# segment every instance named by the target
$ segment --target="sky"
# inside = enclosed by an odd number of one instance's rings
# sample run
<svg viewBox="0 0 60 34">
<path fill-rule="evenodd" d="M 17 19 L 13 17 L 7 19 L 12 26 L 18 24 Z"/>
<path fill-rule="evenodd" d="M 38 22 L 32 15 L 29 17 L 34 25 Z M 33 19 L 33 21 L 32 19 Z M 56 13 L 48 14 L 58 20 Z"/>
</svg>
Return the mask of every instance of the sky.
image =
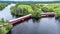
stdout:
<svg viewBox="0 0 60 34">
<path fill-rule="evenodd" d="M 1 1 L 60 1 L 60 0 L 0 0 Z"/>
</svg>

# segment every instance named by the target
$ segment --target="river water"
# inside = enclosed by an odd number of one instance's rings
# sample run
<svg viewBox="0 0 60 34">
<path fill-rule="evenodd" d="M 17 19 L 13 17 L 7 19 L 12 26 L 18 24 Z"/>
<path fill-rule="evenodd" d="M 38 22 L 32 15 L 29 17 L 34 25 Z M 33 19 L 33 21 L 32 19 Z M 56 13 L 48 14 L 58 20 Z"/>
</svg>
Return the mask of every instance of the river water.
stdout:
<svg viewBox="0 0 60 34">
<path fill-rule="evenodd" d="M 30 19 L 19 24 L 18 24 L 11 29 L 11 34 L 60 34 L 60 20 L 56 20 L 55 17 L 45 17 L 47 18 L 42 18 L 38 20 L 32 19 Z M 0 18 L 4 18 L 6 20 L 7 19 L 8 20 L 15 19 L 17 17 L 13 17 L 10 11 L 11 6 L 15 6 L 15 4 L 11 4 L 9 5 L 1 11 L 0 12 Z"/>
<path fill-rule="evenodd" d="M 0 18 L 4 18 L 6 20 L 10 20 L 16 18 L 14 17 L 13 17 L 10 11 L 10 8 L 13 6 L 15 6 L 15 4 L 11 4 L 9 5 L 2 10 L 0 10 Z"/>
<path fill-rule="evenodd" d="M 29 19 L 29 20 L 21 23 L 13 27 L 12 31 L 11 29 L 12 33 L 13 34 L 60 34 L 60 21 L 55 19 L 54 17 L 50 18 L 42 18 L 38 20 Z"/>
</svg>

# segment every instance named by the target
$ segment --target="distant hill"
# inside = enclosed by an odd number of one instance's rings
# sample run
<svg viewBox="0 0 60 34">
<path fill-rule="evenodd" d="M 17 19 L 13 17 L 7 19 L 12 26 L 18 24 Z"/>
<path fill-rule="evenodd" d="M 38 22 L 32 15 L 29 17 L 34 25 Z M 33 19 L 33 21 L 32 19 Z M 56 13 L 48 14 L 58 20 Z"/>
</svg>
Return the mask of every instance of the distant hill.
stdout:
<svg viewBox="0 0 60 34">
<path fill-rule="evenodd" d="M 4 2 L 13 3 L 18 3 L 16 2 L 21 3 L 60 3 L 60 1 L 47 1 L 49 2 L 45 1 L 40 2 L 42 1 L 0 1 L 0 2 Z"/>
</svg>

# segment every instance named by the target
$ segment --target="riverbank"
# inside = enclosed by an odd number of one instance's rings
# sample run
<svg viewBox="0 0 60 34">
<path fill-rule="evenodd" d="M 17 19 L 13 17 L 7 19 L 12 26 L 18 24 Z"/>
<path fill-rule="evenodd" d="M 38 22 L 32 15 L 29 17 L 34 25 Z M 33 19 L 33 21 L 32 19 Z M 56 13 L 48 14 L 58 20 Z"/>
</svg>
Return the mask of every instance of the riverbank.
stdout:
<svg viewBox="0 0 60 34">
<path fill-rule="evenodd" d="M 4 21 L 3 17 L 1 20 L 0 18 L 0 34 L 7 34 L 8 32 L 8 30 L 9 32 L 12 27 L 12 23 L 11 25 L 8 21 Z"/>
<path fill-rule="evenodd" d="M 10 31 L 13 26 L 12 24 L 8 22 L 8 20 L 12 19 L 12 16 L 10 12 L 10 7 L 13 6 L 14 6 L 14 4 L 10 4 L 1 11 L 0 12 L 0 34 L 6 34 Z M 1 20 L 1 18 L 2 18 L 2 19 Z M 6 20 L 7 20 L 7 21 L 6 21 Z"/>
<path fill-rule="evenodd" d="M 2 10 L 11 3 L 6 3 L 0 2 L 0 10 Z"/>
<path fill-rule="evenodd" d="M 4 20 L 10 20 L 16 18 L 15 16 L 14 18 L 10 11 L 10 8 L 13 6 L 15 6 L 15 4 L 10 4 L 1 11 L 0 12 L 0 18 L 4 18 Z"/>
</svg>

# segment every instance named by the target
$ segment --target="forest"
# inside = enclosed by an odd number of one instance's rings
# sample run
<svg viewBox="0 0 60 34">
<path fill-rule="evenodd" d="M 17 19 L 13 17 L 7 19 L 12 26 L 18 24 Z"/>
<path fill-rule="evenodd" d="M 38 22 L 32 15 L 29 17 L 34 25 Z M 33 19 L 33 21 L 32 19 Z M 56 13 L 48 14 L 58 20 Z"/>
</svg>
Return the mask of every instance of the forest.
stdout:
<svg viewBox="0 0 60 34">
<path fill-rule="evenodd" d="M 4 9 L 8 4 L 11 4 L 9 3 L 3 2 L 5 3 L 0 2 L 0 10 Z"/>
<path fill-rule="evenodd" d="M 41 16 L 41 12 L 54 12 L 55 13 L 55 17 L 58 18 L 60 17 L 60 4 L 59 6 L 60 3 L 45 3 L 47 4 L 41 3 L 31 3 L 33 4 L 29 3 L 16 3 L 16 6 L 11 7 L 11 13 L 17 15 L 22 16 L 20 15 L 24 16 L 22 15 L 32 14 L 32 17 L 36 18 L 40 18 Z"/>
</svg>

